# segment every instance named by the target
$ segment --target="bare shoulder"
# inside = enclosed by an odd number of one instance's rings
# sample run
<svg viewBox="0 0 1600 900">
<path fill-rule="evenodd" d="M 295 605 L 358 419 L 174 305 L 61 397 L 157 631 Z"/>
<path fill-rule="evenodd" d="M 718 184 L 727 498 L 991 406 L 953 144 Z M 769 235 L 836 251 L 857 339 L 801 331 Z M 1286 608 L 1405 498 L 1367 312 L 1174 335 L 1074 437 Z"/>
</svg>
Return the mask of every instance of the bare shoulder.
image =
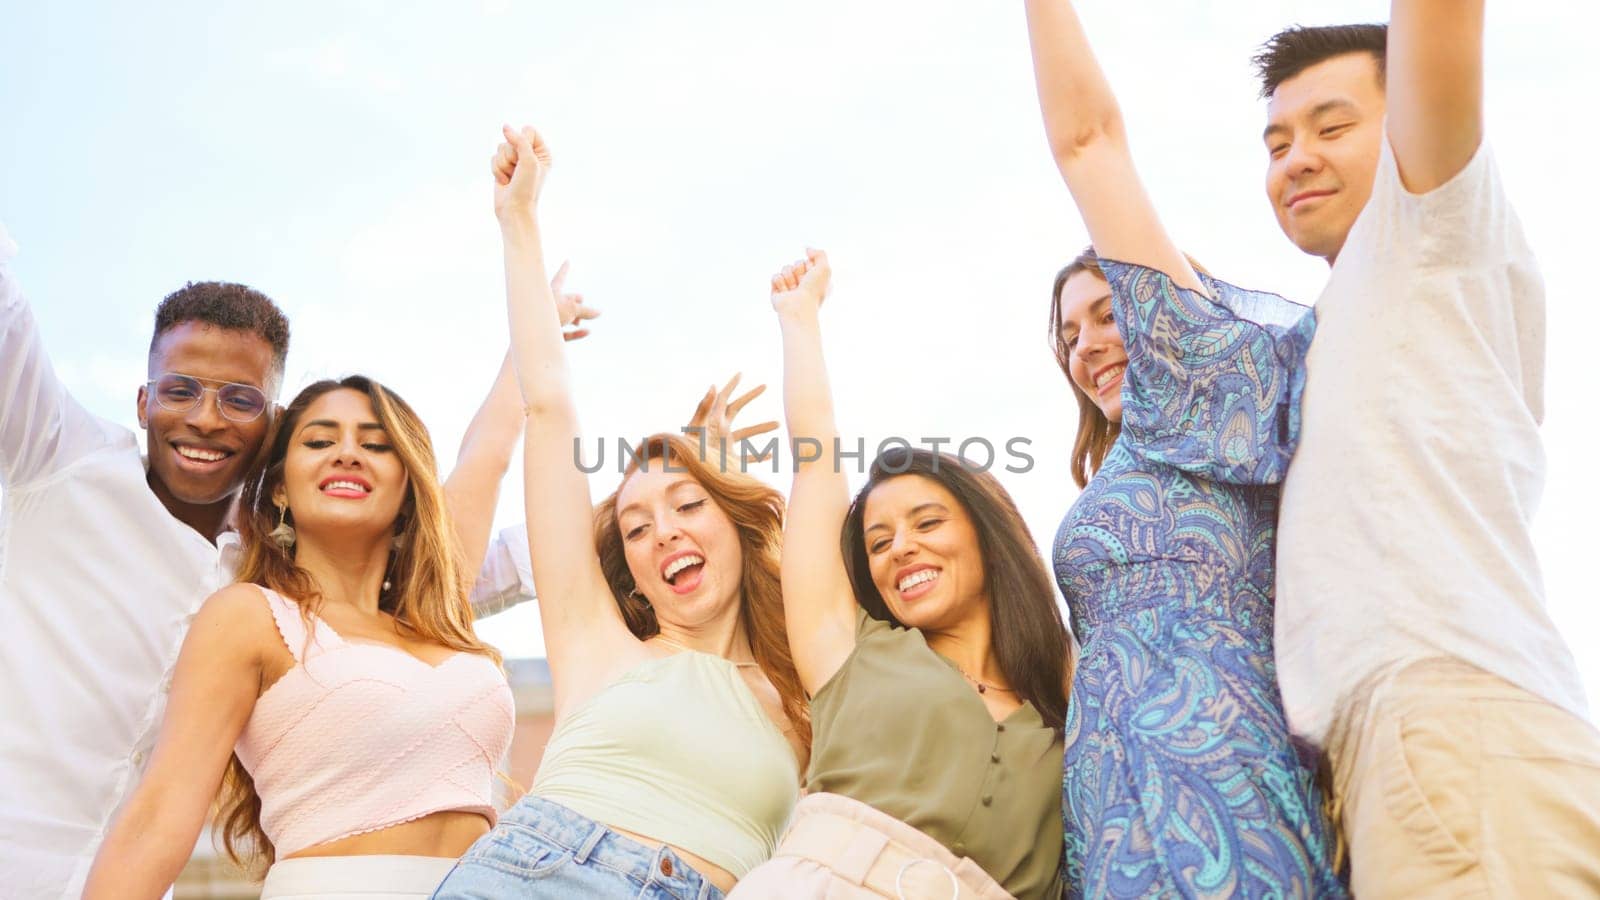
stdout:
<svg viewBox="0 0 1600 900">
<path fill-rule="evenodd" d="M 197 613 L 190 629 L 191 636 L 237 648 L 272 647 L 282 643 L 272 612 L 260 587 L 247 583 L 235 583 L 216 591 L 206 599 Z"/>
<path fill-rule="evenodd" d="M 228 585 L 212 593 L 203 603 L 198 615 L 221 617 L 241 624 L 252 619 L 271 624 L 272 615 L 262 587 L 250 583 L 240 582 Z"/>
</svg>

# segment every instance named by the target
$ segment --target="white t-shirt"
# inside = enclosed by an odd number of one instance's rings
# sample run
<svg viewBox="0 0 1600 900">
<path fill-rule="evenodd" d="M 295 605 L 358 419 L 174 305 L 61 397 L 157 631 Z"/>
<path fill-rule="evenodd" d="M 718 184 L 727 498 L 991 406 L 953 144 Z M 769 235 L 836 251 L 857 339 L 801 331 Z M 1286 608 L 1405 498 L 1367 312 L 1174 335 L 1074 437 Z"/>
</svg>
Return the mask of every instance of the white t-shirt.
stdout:
<svg viewBox="0 0 1600 900">
<path fill-rule="evenodd" d="M 1455 178 L 1422 196 L 1405 191 L 1386 135 L 1371 197 L 1352 229 L 1316 307 L 1317 330 L 1308 358 L 1300 443 L 1284 484 L 1278 546 L 1276 632 L 1278 670 L 1291 729 L 1321 745 L 1331 726 L 1372 680 L 1412 660 L 1449 656 L 1476 665 L 1583 717 L 1587 709 L 1574 659 L 1546 612 L 1540 570 L 1529 528 L 1543 488 L 1545 461 L 1538 430 L 1543 414 L 1545 321 L 1543 281 L 1485 143 Z"/>
</svg>

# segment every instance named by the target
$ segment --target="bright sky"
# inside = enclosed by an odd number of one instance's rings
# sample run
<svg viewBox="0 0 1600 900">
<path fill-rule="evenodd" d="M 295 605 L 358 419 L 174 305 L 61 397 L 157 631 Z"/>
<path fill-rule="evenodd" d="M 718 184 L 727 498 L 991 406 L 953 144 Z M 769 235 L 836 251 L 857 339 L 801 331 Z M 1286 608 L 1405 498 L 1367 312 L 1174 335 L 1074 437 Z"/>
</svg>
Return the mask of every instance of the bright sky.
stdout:
<svg viewBox="0 0 1600 900">
<path fill-rule="evenodd" d="M 373 1 L 267 4 L 7 4 L 0 33 L 0 215 L 23 250 L 14 267 L 29 292 L 58 371 L 88 408 L 131 426 L 154 305 L 188 279 L 242 280 L 274 296 L 294 322 L 288 391 L 316 378 L 361 371 L 384 379 L 423 412 L 447 465 L 505 347 L 502 277 L 486 167 L 502 121 L 540 126 L 556 153 L 543 211 L 551 259 L 572 259 L 571 285 L 605 313 L 590 339 L 570 347 L 588 436 L 631 437 L 679 425 L 705 387 L 736 371 L 773 386 L 748 415 L 777 419 L 778 333 L 767 301 L 766 276 L 809 244 L 828 248 L 838 277 L 824 315 L 843 432 L 866 437 L 1029 439 L 1036 466 L 1027 474 L 1000 473 L 1045 549 L 1075 493 L 1065 466 L 1076 410 L 1045 342 L 1051 275 L 1087 241 L 1042 140 L 1020 3 L 824 0 L 782 8 L 743 2 L 398 5 Z M 1600 618 L 1591 567 L 1600 484 L 1588 468 L 1594 417 L 1592 242 L 1594 116 L 1572 114 L 1569 99 L 1595 87 L 1588 6 L 1495 1 L 1489 10 L 1488 121 L 1505 180 L 1544 267 L 1549 295 L 1547 446 L 1550 478 L 1536 528 L 1554 616 L 1578 656 L 1592 698 L 1600 697 Z M 1143 178 L 1177 241 L 1221 277 L 1311 302 L 1326 270 L 1280 235 L 1263 196 L 1262 108 L 1246 61 L 1255 45 L 1282 25 L 1385 19 L 1380 0 L 1128 4 L 1094 0 L 1081 10 L 1128 117 Z M 535 611 L 523 608 L 482 624 L 510 654 L 542 653 Z M 503 490 L 499 524 L 521 519 L 520 462 Z M 611 466 L 592 480 L 597 499 L 616 486 Z"/>
</svg>

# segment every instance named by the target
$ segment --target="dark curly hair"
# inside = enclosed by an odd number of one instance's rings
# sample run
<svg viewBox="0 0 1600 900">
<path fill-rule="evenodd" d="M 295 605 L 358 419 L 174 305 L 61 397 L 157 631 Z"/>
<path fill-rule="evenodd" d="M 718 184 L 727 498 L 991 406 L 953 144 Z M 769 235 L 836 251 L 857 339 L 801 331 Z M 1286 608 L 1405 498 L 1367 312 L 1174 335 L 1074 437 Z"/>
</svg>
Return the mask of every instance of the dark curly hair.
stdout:
<svg viewBox="0 0 1600 900">
<path fill-rule="evenodd" d="M 289 321 L 272 300 L 264 294 L 243 284 L 225 282 L 208 281 L 190 283 L 165 297 L 156 310 L 155 325 L 150 345 L 150 355 L 154 355 L 157 343 L 166 332 L 186 322 L 198 322 L 225 329 L 251 333 L 265 340 L 273 350 L 273 374 L 280 380 L 284 370 L 290 336 Z"/>
<path fill-rule="evenodd" d="M 1383 83 L 1385 72 L 1387 25 L 1379 23 L 1329 26 L 1294 26 L 1279 32 L 1264 43 L 1251 60 L 1261 80 L 1260 97 L 1269 98 L 1283 82 L 1328 59 L 1350 53 L 1367 52 L 1376 59 L 1379 82 Z"/>
</svg>

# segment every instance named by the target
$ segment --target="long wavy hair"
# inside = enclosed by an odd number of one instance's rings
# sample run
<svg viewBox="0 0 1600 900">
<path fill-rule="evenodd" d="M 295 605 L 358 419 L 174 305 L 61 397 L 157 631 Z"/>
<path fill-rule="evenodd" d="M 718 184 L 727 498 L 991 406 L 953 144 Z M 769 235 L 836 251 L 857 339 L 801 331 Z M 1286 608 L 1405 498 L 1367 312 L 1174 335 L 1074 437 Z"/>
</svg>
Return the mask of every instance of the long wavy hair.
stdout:
<svg viewBox="0 0 1600 900">
<path fill-rule="evenodd" d="M 484 655 L 499 663 L 501 654 L 475 636 L 468 596 L 469 583 L 457 534 L 449 517 L 429 434 L 414 410 L 397 395 L 370 378 L 354 374 L 343 379 L 318 381 L 302 390 L 276 420 L 267 448 L 245 483 L 237 513 L 244 558 L 236 580 L 266 587 L 296 602 L 307 625 L 322 603 L 321 589 L 311 574 L 296 565 L 294 548 L 286 549 L 269 537 L 281 516 L 272 498 L 284 485 L 284 467 L 289 445 L 307 408 L 320 397 L 343 388 L 365 394 L 408 476 L 407 494 L 396 521 L 387 577 L 390 586 L 380 594 L 379 606 L 413 636 L 456 650 Z M 236 755 L 230 760 L 217 801 L 216 817 L 226 854 L 249 873 L 258 875 L 275 861 L 275 849 L 260 825 L 261 801 L 251 778 Z M 293 512 L 285 516 L 292 525 Z"/>
<path fill-rule="evenodd" d="M 972 519 L 984 568 L 985 588 L 991 601 L 991 648 L 1009 684 L 1023 701 L 1032 703 L 1045 723 L 1060 734 L 1064 728 L 1069 688 L 1071 642 L 1055 599 L 1055 587 L 1023 519 L 1007 491 L 991 473 L 976 471 L 958 457 L 918 448 L 893 447 L 880 453 L 870 467 L 868 481 L 851 503 L 841 535 L 841 549 L 856 601 L 874 618 L 903 627 L 887 605 L 872 578 L 864 533 L 864 516 L 867 499 L 877 487 L 888 480 L 915 475 L 927 478 L 948 489 Z"/>
<path fill-rule="evenodd" d="M 782 710 L 799 736 L 803 749 L 801 771 L 808 763 L 811 740 L 809 706 L 794 664 L 787 637 L 780 578 L 780 560 L 785 502 L 781 493 L 752 477 L 703 460 L 696 444 L 677 434 L 661 433 L 645 438 L 625 471 L 623 482 L 639 470 L 641 463 L 669 462 L 700 484 L 736 527 L 742 558 L 740 618 L 756 661 L 780 696 Z M 636 593 L 636 582 L 627 564 L 617 510 L 618 488 L 596 508 L 594 527 L 601 568 L 628 629 L 641 641 L 660 633 L 660 628 L 654 608 Z"/>
<path fill-rule="evenodd" d="M 1062 291 L 1068 279 L 1081 272 L 1087 272 L 1103 281 L 1107 281 L 1094 248 L 1090 245 L 1056 274 L 1051 296 L 1049 335 L 1056 362 L 1065 375 L 1077 402 L 1079 413 L 1077 431 L 1070 459 L 1070 471 L 1078 488 L 1083 488 L 1101 464 L 1120 433 L 1120 425 L 1110 422 L 1099 407 L 1073 380 L 1070 369 L 1070 349 L 1061 334 Z"/>
</svg>

